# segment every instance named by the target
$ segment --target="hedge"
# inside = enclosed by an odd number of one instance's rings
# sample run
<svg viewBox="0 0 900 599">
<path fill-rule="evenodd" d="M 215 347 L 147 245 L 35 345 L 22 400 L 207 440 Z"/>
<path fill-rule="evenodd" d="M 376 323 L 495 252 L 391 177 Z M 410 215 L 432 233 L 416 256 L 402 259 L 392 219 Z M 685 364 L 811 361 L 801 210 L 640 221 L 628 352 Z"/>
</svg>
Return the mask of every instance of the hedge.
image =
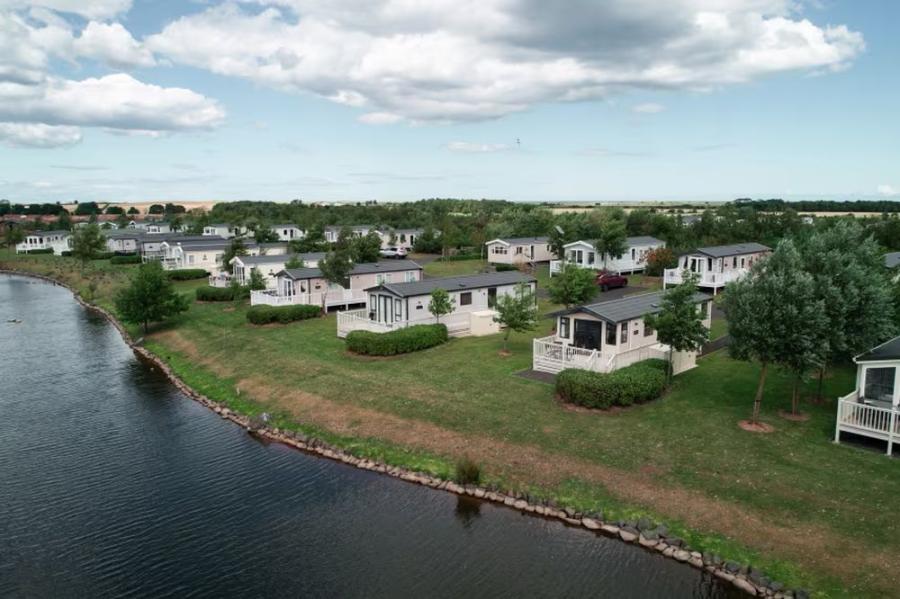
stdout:
<svg viewBox="0 0 900 599">
<path fill-rule="evenodd" d="M 115 255 L 110 258 L 110 263 L 118 265 L 135 264 L 139 264 L 143 261 L 140 255 L 134 254 L 124 254 L 120 255 Z"/>
<path fill-rule="evenodd" d="M 222 301 L 230 301 L 234 300 L 234 289 L 230 287 L 218 287 L 204 286 L 196 289 L 195 294 L 197 301 L 215 302 Z"/>
<path fill-rule="evenodd" d="M 53 254 L 54 250 L 51 248 L 42 249 L 26 250 L 25 253 L 28 254 Z M 66 255 L 65 250 L 61 255 Z"/>
<path fill-rule="evenodd" d="M 181 269 L 179 270 L 172 270 L 167 273 L 170 280 L 183 281 L 207 278 L 209 274 L 205 269 Z"/>
<path fill-rule="evenodd" d="M 495 269 L 497 272 L 512 271 L 518 270 L 518 267 L 516 265 L 508 264 L 501 264 L 495 264 Z"/>
<path fill-rule="evenodd" d="M 666 362 L 662 360 L 646 360 L 609 373 L 600 373 L 579 369 L 566 369 L 559 373 L 556 379 L 556 392 L 563 401 L 590 408 L 606 409 L 613 406 L 627 406 L 652 400 L 661 396 L 666 389 Z"/>
<path fill-rule="evenodd" d="M 448 334 L 446 326 L 442 324 L 435 324 L 431 325 L 416 325 L 384 333 L 375 333 L 368 331 L 351 331 L 346 338 L 347 350 L 359 354 L 377 356 L 387 356 L 413 352 L 440 345 L 448 340 Z"/>
<path fill-rule="evenodd" d="M 250 307 L 246 314 L 247 320 L 253 324 L 261 325 L 275 322 L 286 324 L 295 321 L 308 319 L 316 317 L 321 314 L 321 309 L 319 306 L 306 304 L 297 304 L 299 305 L 281 306 L 258 305 Z"/>
</svg>

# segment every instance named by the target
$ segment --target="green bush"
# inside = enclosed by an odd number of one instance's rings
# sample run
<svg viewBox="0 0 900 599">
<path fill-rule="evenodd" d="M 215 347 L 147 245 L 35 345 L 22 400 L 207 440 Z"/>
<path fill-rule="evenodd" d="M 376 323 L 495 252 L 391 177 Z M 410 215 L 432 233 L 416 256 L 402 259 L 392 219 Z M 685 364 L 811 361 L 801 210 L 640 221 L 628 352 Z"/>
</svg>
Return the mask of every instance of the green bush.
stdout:
<svg viewBox="0 0 900 599">
<path fill-rule="evenodd" d="M 51 248 L 42 249 L 28 250 L 24 253 L 29 254 L 53 254 L 54 250 Z M 71 252 L 67 251 L 63 251 L 61 255 L 71 255 Z"/>
<path fill-rule="evenodd" d="M 179 270 L 173 270 L 167 272 L 169 279 L 179 281 L 193 280 L 206 278 L 210 275 L 205 269 L 181 269 Z"/>
<path fill-rule="evenodd" d="M 139 264 L 142 262 L 141 256 L 134 254 L 121 254 L 119 255 L 115 255 L 110 258 L 110 263 L 116 265 Z"/>
<path fill-rule="evenodd" d="M 518 270 L 517 266 L 510 264 L 495 264 L 495 268 L 497 272 L 512 271 Z"/>
<path fill-rule="evenodd" d="M 425 349 L 439 345 L 449 340 L 446 326 L 442 324 L 434 324 L 432 325 L 416 325 L 384 333 L 375 333 L 367 331 L 351 331 L 346 338 L 347 350 L 358 354 L 378 356 L 387 356 L 408 353 Z"/>
<path fill-rule="evenodd" d="M 259 325 L 277 322 L 282 324 L 286 324 L 291 322 L 313 318 L 321 315 L 321 308 L 315 305 L 301 304 L 296 305 L 284 306 L 275 306 L 261 305 L 253 306 L 246 312 L 246 318 L 250 323 Z"/>
<path fill-rule="evenodd" d="M 197 301 L 212 302 L 217 302 L 232 301 L 234 298 L 234 290 L 229 287 L 222 288 L 218 287 L 204 286 L 196 289 L 195 294 Z"/>
<path fill-rule="evenodd" d="M 646 360 L 609 373 L 600 373 L 579 369 L 565 369 L 556 377 L 556 392 L 563 401 L 590 408 L 606 409 L 615 406 L 627 406 L 652 400 L 661 396 L 666 386 L 666 362 L 662 360 Z"/>
<path fill-rule="evenodd" d="M 461 485 L 472 484 L 476 485 L 480 482 L 481 476 L 481 469 L 479 465 L 468 456 L 465 456 L 456 461 L 455 474 L 455 481 Z"/>
<path fill-rule="evenodd" d="M 92 259 L 95 260 L 110 260 L 117 255 L 113 252 L 102 252 L 95 255 Z"/>
</svg>

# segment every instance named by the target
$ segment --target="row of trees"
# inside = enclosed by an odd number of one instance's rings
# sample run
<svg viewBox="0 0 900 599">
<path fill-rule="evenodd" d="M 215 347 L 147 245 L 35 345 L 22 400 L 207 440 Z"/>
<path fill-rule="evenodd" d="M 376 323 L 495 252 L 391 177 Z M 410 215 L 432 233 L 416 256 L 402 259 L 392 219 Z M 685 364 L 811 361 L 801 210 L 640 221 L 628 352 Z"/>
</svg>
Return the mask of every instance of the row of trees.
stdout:
<svg viewBox="0 0 900 599">
<path fill-rule="evenodd" d="M 782 240 L 769 258 L 754 265 L 748 276 L 727 286 L 723 300 L 731 337 L 730 352 L 737 359 L 757 361 L 761 366 L 751 421 L 757 424 L 769 366 L 777 366 L 793 374 L 792 410 L 797 413 L 800 381 L 813 374 L 818 374 L 820 396 L 822 379 L 829 364 L 849 358 L 887 339 L 896 332 L 896 314 L 893 301 L 894 289 L 885 269 L 878 244 L 858 223 L 841 222 L 800 241 L 789 239 Z"/>
</svg>

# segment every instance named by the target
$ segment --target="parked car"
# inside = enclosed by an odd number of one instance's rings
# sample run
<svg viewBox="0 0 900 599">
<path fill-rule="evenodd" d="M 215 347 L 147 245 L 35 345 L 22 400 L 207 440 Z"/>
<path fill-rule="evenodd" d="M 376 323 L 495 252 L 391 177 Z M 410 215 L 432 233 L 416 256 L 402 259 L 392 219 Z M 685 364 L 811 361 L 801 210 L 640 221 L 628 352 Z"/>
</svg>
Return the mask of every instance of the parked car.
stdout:
<svg viewBox="0 0 900 599">
<path fill-rule="evenodd" d="M 407 253 L 406 249 L 401 247 L 388 247 L 380 250 L 380 255 L 385 258 L 395 258 L 400 259 L 406 257 Z"/>
<path fill-rule="evenodd" d="M 628 284 L 628 278 L 620 274 L 603 271 L 597 273 L 596 283 L 602 291 L 606 291 L 609 289 L 626 287 Z"/>
</svg>

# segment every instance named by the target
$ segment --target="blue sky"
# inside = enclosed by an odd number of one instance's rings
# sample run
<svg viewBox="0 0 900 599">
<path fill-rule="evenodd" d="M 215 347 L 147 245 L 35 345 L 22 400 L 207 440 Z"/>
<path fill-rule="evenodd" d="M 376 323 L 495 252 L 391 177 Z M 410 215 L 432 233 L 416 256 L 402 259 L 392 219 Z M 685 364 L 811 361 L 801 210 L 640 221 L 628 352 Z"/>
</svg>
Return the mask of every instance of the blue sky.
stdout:
<svg viewBox="0 0 900 599">
<path fill-rule="evenodd" d="M 530 201 L 665 200 L 725 200 L 740 197 L 892 197 L 900 193 L 900 81 L 898 77 L 900 4 L 892 1 L 692 0 L 574 1 L 564 11 L 536 0 L 433 0 L 427 3 L 397 0 L 261 0 L 231 3 L 45 0 L 0 0 L 0 196 L 19 201 L 193 199 L 407 200 L 428 197 L 486 197 Z"/>
</svg>

